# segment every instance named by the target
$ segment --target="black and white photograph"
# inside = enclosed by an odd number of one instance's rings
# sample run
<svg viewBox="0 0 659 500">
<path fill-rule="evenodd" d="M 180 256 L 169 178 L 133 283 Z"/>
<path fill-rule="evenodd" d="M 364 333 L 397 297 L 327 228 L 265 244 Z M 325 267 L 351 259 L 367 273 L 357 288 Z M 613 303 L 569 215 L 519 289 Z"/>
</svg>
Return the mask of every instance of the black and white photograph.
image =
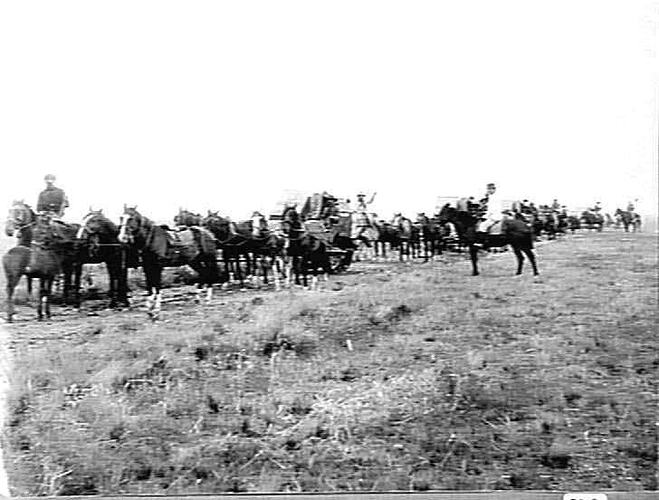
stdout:
<svg viewBox="0 0 659 500">
<path fill-rule="evenodd" d="M 0 2 L 0 255 L 0 498 L 169 496 L 362 498 L 588 500 L 657 498 L 659 254 L 659 0 L 352 0 L 157 0 L 26 0 Z"/>
</svg>

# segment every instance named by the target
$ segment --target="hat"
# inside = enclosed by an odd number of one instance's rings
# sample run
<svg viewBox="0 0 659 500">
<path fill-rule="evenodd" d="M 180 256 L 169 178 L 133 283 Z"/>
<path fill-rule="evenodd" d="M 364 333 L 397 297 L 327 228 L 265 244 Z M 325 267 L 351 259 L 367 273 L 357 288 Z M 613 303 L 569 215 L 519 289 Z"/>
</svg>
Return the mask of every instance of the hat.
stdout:
<svg viewBox="0 0 659 500">
<path fill-rule="evenodd" d="M 52 174 L 47 174 L 46 176 L 45 174 L 44 180 L 46 181 L 50 180 L 55 181 L 56 179 L 56 177 Z"/>
<path fill-rule="evenodd" d="M 362 197 L 367 196 L 362 192 L 361 192 L 357 194 L 358 197 Z"/>
<path fill-rule="evenodd" d="M 494 187 L 496 187 L 494 183 L 488 183 L 487 186 L 487 188 Z"/>
</svg>

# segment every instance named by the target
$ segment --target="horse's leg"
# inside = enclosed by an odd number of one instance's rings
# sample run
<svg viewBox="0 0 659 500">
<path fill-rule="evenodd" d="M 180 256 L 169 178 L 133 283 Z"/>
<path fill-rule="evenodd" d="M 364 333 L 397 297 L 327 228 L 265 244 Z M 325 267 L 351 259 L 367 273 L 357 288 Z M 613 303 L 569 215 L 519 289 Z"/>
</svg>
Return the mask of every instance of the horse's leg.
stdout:
<svg viewBox="0 0 659 500">
<path fill-rule="evenodd" d="M 120 303 L 125 306 L 129 306 L 128 295 L 128 278 L 127 253 L 126 249 L 120 248 L 117 255 L 119 272 L 118 282 L 119 290 L 118 294 Z"/>
<path fill-rule="evenodd" d="M 535 255 L 532 248 L 528 247 L 524 246 L 526 247 L 522 247 L 522 251 L 525 253 L 531 264 L 533 269 L 534 276 L 538 276 L 539 274 L 537 267 Z"/>
<path fill-rule="evenodd" d="M 32 278 L 28 276 L 26 276 L 27 284 L 27 300 L 28 304 L 30 304 L 32 299 Z M 20 280 L 20 276 L 19 274 L 19 278 Z"/>
<path fill-rule="evenodd" d="M 299 263 L 300 271 L 302 275 L 302 284 L 305 289 L 309 288 L 308 287 L 308 260 L 306 255 L 302 255 L 304 256 L 299 257 Z"/>
<path fill-rule="evenodd" d="M 48 278 L 47 280 L 46 278 L 46 292 L 45 299 L 46 297 L 45 306 L 45 312 L 47 319 L 51 319 L 50 299 L 52 292 L 53 279 L 52 278 Z"/>
<path fill-rule="evenodd" d="M 81 307 L 80 290 L 82 270 L 83 266 L 81 262 L 77 261 L 72 265 L 73 277 L 73 296 L 74 306 L 78 309 Z"/>
<path fill-rule="evenodd" d="M 239 252 L 237 252 L 235 258 L 235 263 L 236 269 L 235 267 L 237 277 L 240 283 L 241 289 L 244 288 L 244 279 L 242 270 L 241 265 L 241 255 L 245 260 L 247 264 L 247 260 L 248 261 L 247 257 Z"/>
<path fill-rule="evenodd" d="M 469 248 L 470 256 L 472 264 L 472 275 L 475 276 L 479 275 L 478 264 L 478 249 L 472 242 L 470 245 L 469 243 Z"/>
<path fill-rule="evenodd" d="M 517 260 L 517 265 L 518 263 L 516 275 L 521 275 L 522 273 L 524 257 L 520 248 L 518 245 L 511 245 L 512 247 Z"/>
<path fill-rule="evenodd" d="M 37 308 L 38 321 L 43 321 L 43 311 L 46 298 L 45 295 L 45 284 L 46 278 L 40 278 L 39 297 Z"/>
<path fill-rule="evenodd" d="M 202 289 L 206 281 L 205 275 L 206 273 L 204 263 L 201 257 L 198 257 L 188 263 L 189 265 L 197 274 L 195 297 L 194 301 L 197 305 L 201 303 L 201 295 Z"/>
<path fill-rule="evenodd" d="M 162 276 L 163 268 L 160 263 L 156 263 L 154 267 L 154 273 L 155 295 L 155 302 L 152 319 L 154 321 L 158 319 L 161 310 L 162 292 Z"/>
<path fill-rule="evenodd" d="M 281 285 L 279 273 L 280 271 L 279 263 L 279 259 L 276 255 L 270 256 L 270 264 L 273 276 L 275 286 L 275 290 L 278 291 L 281 289 Z"/>
<path fill-rule="evenodd" d="M 313 258 L 311 260 L 311 264 L 312 268 L 311 269 L 312 275 L 311 288 L 309 288 L 313 291 L 318 289 L 318 268 L 319 262 L 318 262 Z"/>
<path fill-rule="evenodd" d="M 109 281 L 109 290 L 108 292 L 110 300 L 109 308 L 116 308 L 120 285 L 119 283 L 120 275 L 119 263 L 114 257 L 112 250 L 105 255 L 104 260 L 108 275 Z"/>
<path fill-rule="evenodd" d="M 6 303 L 7 307 L 7 321 L 11 323 L 13 320 L 14 311 L 13 296 L 15 288 L 18 283 L 20 279 L 21 274 L 13 275 L 9 276 L 6 268 L 5 270 L 6 277 L 6 291 L 7 299 Z"/>
</svg>

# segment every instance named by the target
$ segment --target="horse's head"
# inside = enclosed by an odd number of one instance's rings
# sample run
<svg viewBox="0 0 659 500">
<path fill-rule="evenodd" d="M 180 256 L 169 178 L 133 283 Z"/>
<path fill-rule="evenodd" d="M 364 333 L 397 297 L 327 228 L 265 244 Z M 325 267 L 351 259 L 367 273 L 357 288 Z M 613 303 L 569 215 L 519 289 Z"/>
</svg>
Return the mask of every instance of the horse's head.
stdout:
<svg viewBox="0 0 659 500">
<path fill-rule="evenodd" d="M 436 217 L 439 224 L 445 224 L 449 222 L 454 222 L 456 215 L 457 211 L 455 208 L 451 207 L 449 203 L 446 203 L 440 210 Z"/>
<path fill-rule="evenodd" d="M 94 237 L 98 237 L 104 235 L 112 236 L 117 234 L 117 226 L 105 216 L 102 210 L 93 210 L 90 206 L 90 212 L 82 219 L 81 226 L 76 235 L 77 239 L 81 239 Z"/>
<path fill-rule="evenodd" d="M 421 212 L 417 214 L 415 223 L 421 226 L 425 226 L 429 224 L 430 222 L 429 218 L 428 218 L 424 212 Z"/>
<path fill-rule="evenodd" d="M 174 217 L 174 221 L 175 225 L 186 226 L 200 226 L 202 223 L 202 219 L 201 215 L 191 212 L 187 210 L 180 209 L 179 214 Z"/>
<path fill-rule="evenodd" d="M 149 221 L 137 211 L 136 206 L 132 207 L 124 206 L 124 212 L 121 218 L 121 224 L 118 239 L 121 243 L 131 243 L 135 241 L 135 237 L 143 231 L 145 226 Z"/>
<path fill-rule="evenodd" d="M 208 215 L 201 221 L 201 224 L 208 229 L 218 238 L 222 240 L 228 238 L 231 231 L 230 220 L 219 215 L 218 212 L 214 212 L 208 211 Z"/>
<path fill-rule="evenodd" d="M 21 200 L 22 201 L 14 201 L 8 212 L 5 228 L 5 232 L 7 236 L 13 236 L 21 229 L 33 223 L 35 219 L 35 214 L 31 208 Z"/>
</svg>

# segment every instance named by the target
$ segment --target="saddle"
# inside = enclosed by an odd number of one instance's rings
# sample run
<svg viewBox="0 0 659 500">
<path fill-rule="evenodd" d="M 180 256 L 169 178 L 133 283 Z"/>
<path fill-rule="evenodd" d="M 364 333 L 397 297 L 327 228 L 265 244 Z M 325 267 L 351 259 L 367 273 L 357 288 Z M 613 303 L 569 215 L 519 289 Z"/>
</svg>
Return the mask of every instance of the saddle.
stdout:
<svg viewBox="0 0 659 500">
<path fill-rule="evenodd" d="M 163 233 L 159 236 L 154 237 L 151 243 L 151 248 L 160 258 L 172 261 L 183 259 L 192 259 L 200 253 L 195 241 L 195 235 L 192 229 L 172 230 L 163 229 Z"/>
<path fill-rule="evenodd" d="M 191 229 L 183 229 L 181 230 L 167 230 L 167 234 L 169 242 L 172 247 L 181 247 L 190 245 L 194 243 L 194 235 Z"/>
<path fill-rule="evenodd" d="M 482 227 L 481 225 L 479 232 L 484 232 L 485 234 L 496 235 L 501 235 L 503 232 L 504 224 L 505 220 L 501 220 L 488 225 L 490 226 Z M 486 231 L 482 231 L 483 228 Z"/>
</svg>

